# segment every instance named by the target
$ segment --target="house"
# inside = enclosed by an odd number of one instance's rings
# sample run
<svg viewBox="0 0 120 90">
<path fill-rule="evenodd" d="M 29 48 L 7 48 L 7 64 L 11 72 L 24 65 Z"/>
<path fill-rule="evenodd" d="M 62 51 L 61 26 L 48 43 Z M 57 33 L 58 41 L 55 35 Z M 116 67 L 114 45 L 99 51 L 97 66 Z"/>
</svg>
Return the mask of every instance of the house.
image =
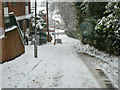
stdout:
<svg viewBox="0 0 120 90">
<path fill-rule="evenodd" d="M 38 16 L 41 15 L 41 19 L 45 22 L 43 23 L 47 23 L 47 19 L 46 12 L 45 2 L 38 2 L 39 4 L 37 6 L 37 12 Z M 34 3 L 32 3 L 32 5 L 31 9 L 32 7 L 31 11 L 34 17 L 35 17 L 35 11 L 34 6 L 35 8 Z M 43 32 L 47 32 L 47 27 L 44 27 Z M 35 20 L 31 21 L 34 22 L 34 21 Z M 41 8 L 41 6 L 42 6 L 42 7 Z"/>
<path fill-rule="evenodd" d="M 45 17 L 47 17 L 45 12 L 42 16 L 42 17 L 45 22 L 46 24 L 47 22 L 47 18 Z M 45 27 L 43 31 L 43 32 L 47 32 L 47 27 Z"/>
<path fill-rule="evenodd" d="M 30 10 L 31 12 L 30 7 L 30 1 L 28 0 L 25 1 L 27 2 L 17 2 L 14 0 L 4 0 L 4 2 L 0 1 L 0 63 L 2 63 L 6 61 L 8 61 L 17 57 L 18 56 L 19 56 L 25 52 L 25 49 L 23 41 L 24 36 L 23 33 L 29 33 L 31 29 L 31 17 Z"/>
</svg>

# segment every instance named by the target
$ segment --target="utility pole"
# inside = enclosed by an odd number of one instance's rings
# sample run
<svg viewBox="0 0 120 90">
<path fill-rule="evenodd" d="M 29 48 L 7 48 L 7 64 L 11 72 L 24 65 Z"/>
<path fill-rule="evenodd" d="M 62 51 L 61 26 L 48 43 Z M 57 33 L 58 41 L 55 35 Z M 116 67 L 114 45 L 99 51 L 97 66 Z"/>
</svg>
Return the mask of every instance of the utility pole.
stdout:
<svg viewBox="0 0 120 90">
<path fill-rule="evenodd" d="M 37 17 L 36 19 L 37 15 L 37 0 L 35 0 L 35 36 L 34 49 L 34 57 L 37 58 L 37 33 L 36 24 L 38 23 L 36 21 Z"/>
<path fill-rule="evenodd" d="M 46 16 L 47 20 L 47 26 L 48 38 L 48 42 L 50 42 L 50 41 L 49 37 L 50 39 L 49 32 L 49 23 L 48 10 L 48 0 L 46 0 L 46 5 L 47 17 Z"/>
</svg>

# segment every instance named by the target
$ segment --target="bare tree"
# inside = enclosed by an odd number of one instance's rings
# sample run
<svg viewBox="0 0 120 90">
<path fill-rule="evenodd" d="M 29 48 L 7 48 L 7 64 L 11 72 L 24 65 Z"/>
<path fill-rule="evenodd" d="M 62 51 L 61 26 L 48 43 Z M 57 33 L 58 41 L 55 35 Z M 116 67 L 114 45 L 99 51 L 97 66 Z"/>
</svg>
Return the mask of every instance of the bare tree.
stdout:
<svg viewBox="0 0 120 90">
<path fill-rule="evenodd" d="M 75 28 L 74 24 L 75 22 L 76 17 L 75 14 L 75 9 L 72 2 L 52 2 L 50 5 L 50 11 L 54 12 L 55 10 L 57 14 L 60 14 L 63 21 L 65 25 L 64 24 L 65 27 L 64 28 L 68 29 L 66 30 L 71 30 Z"/>
</svg>

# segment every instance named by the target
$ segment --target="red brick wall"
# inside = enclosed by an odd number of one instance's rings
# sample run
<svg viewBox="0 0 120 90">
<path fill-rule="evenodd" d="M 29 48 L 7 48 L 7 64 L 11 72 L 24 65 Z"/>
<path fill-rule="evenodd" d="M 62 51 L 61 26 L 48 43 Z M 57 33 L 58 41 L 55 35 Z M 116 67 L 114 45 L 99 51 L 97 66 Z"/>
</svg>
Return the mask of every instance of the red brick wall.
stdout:
<svg viewBox="0 0 120 90">
<path fill-rule="evenodd" d="M 9 12 L 14 12 L 15 16 L 20 16 L 25 15 L 25 3 L 23 2 L 16 2 L 16 5 L 14 6 L 13 7 L 12 2 L 9 2 L 8 4 Z"/>
<path fill-rule="evenodd" d="M 4 12 L 3 14 L 4 10 L 3 7 L 4 9 L 4 7 L 2 2 L 0 0 L 0 27 L 4 28 Z"/>
<path fill-rule="evenodd" d="M 2 27 L 4 31 L 4 12 L 3 14 L 4 10 L 3 8 L 3 4 L 0 0 L 0 27 Z M 1 63 L 3 59 L 3 54 L 5 57 L 4 52 L 5 52 L 4 49 L 6 49 L 2 46 L 4 45 L 3 39 L 0 39 L 0 63 Z"/>
<path fill-rule="evenodd" d="M 42 16 L 43 20 L 47 23 L 47 21 L 46 14 Z M 47 27 L 45 27 L 43 31 L 43 32 L 47 32 Z"/>
<path fill-rule="evenodd" d="M 18 56 L 24 53 L 25 52 L 25 48 L 22 42 L 17 29 L 15 29 L 15 30 L 7 32 L 6 34 L 5 32 L 5 38 L 0 40 L 0 63 L 3 62 L 13 59 Z M 2 5 L 1 6 L 1 1 L 0 4 L 0 11 L 2 6 L 2 15 L 0 13 L 0 28 L 2 23 L 2 27 L 4 28 L 4 12 L 3 14 L 4 10 L 3 8 L 5 7 Z M 19 12 L 18 8 L 15 12 L 18 14 L 20 14 L 16 11 L 18 10 Z M 2 18 L 2 22 L 1 20 Z"/>
<path fill-rule="evenodd" d="M 8 4 L 9 12 L 15 12 L 13 13 L 17 16 L 20 16 L 25 15 L 25 2 L 16 2 L 16 5 L 14 6 L 13 7 L 12 2 L 9 2 Z M 31 9 L 30 5 L 30 1 L 29 3 L 29 13 L 31 13 L 30 7 Z"/>
<path fill-rule="evenodd" d="M 10 2 L 8 3 L 9 13 L 12 12 L 14 12 L 15 16 L 21 16 L 25 15 L 25 2 L 16 2 L 16 5 L 14 6 L 13 7 L 12 2 Z M 26 28 L 26 20 L 23 20 L 23 32 L 25 32 Z M 29 13 L 31 13 L 31 9 L 30 2 L 29 3 Z M 29 28 L 31 31 L 31 19 L 30 22 L 30 26 L 29 24 L 30 28 Z"/>
<path fill-rule="evenodd" d="M 7 61 L 11 59 L 13 59 L 18 56 L 24 53 L 25 52 L 25 48 L 22 42 L 18 32 L 16 28 L 15 30 L 5 33 L 5 38 L 0 40 L 0 63 L 3 62 Z M 11 2 L 8 3 L 9 11 L 10 12 L 14 12 L 16 16 L 20 16 L 25 15 L 25 3 L 23 2 L 17 2 L 16 6 L 13 6 Z M 3 13 L 1 14 L 0 15 L 0 27 L 2 26 L 4 29 L 4 15 L 1 15 L 5 13 Z M 2 5 L 1 5 L 2 3 L 0 2 L 0 11 L 2 8 L 2 12 L 4 12 L 4 8 L 3 10 L 4 6 Z M 24 25 L 23 23 L 24 28 L 26 27 L 25 23 Z M 30 6 L 29 7 L 29 13 L 30 11 Z M 25 20 L 24 23 L 26 22 Z M 28 4 L 30 5 L 30 3 Z M 30 25 L 31 27 L 31 24 Z"/>
<path fill-rule="evenodd" d="M 2 27 L 2 2 L 0 0 L 0 27 Z"/>
<path fill-rule="evenodd" d="M 46 14 L 42 16 L 42 17 L 45 22 L 47 22 Z"/>
<path fill-rule="evenodd" d="M 31 5 L 29 1 L 29 13 L 31 13 Z M 30 0 L 29 0 L 30 1 Z"/>
<path fill-rule="evenodd" d="M 2 2 L 0 0 L 0 27 L 2 27 Z M 0 38 L 0 64 L 2 61 L 2 40 Z"/>
</svg>

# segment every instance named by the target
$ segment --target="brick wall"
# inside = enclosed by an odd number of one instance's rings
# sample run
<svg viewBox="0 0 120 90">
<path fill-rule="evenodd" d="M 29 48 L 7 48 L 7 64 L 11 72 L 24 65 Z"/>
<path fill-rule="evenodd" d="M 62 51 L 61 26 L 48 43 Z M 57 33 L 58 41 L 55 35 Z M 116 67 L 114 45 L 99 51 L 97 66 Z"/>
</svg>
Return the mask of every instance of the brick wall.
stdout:
<svg viewBox="0 0 120 90">
<path fill-rule="evenodd" d="M 2 25 L 2 2 L 0 0 L 0 28 Z"/>
<path fill-rule="evenodd" d="M 2 27 L 4 31 L 4 13 L 3 12 L 4 12 L 4 9 L 3 9 L 3 3 L 0 1 L 0 27 Z M 4 48 L 3 48 L 4 42 L 3 39 L 0 39 L 0 63 L 2 62 L 2 59 L 3 59 L 3 52 L 4 52 Z M 1 32 L 3 32 L 1 31 Z M 3 34 L 1 33 L 1 34 Z"/>
<path fill-rule="evenodd" d="M 31 13 L 31 5 L 29 1 L 29 13 Z M 30 0 L 29 0 L 30 1 Z"/>
<path fill-rule="evenodd" d="M 42 16 L 42 17 L 46 24 L 47 22 L 46 14 Z M 47 27 L 45 27 L 43 31 L 43 32 L 47 32 Z"/>
<path fill-rule="evenodd" d="M 14 30 L 10 31 L 6 33 L 5 34 L 5 38 L 0 40 L 0 63 L 13 59 L 18 56 L 24 53 L 25 52 L 25 48 L 22 42 L 19 34 L 17 28 Z M 2 15 L 0 14 L 0 25 L 1 27 L 1 23 L 2 23 L 2 27 L 4 28 L 4 12 L 3 14 L 4 10 L 3 8 L 5 7 L 2 5 L 1 6 L 1 1 L 0 4 L 0 11 L 2 6 Z M 17 9 L 16 8 L 15 12 L 18 16 L 19 13 L 19 10 Z M 10 7 L 11 9 L 9 10 L 13 10 L 15 9 Z M 24 13 L 19 14 L 22 15 L 24 15 Z M 1 19 L 3 21 L 1 22 Z"/>
<path fill-rule="evenodd" d="M 0 0 L 0 27 L 2 27 L 2 2 Z M 0 38 L 0 64 L 2 61 L 2 40 Z M 0 32 L 0 34 L 1 34 L 1 33 Z"/>
<path fill-rule="evenodd" d="M 16 2 L 16 5 L 12 5 L 12 2 L 9 2 L 8 4 L 9 12 L 15 12 L 13 13 L 17 16 L 20 16 L 25 15 L 25 2 Z M 30 1 L 29 4 L 29 14 L 31 12 L 30 7 Z"/>
<path fill-rule="evenodd" d="M 25 15 L 25 2 L 16 2 L 16 5 L 15 6 L 11 4 L 13 3 L 11 2 L 8 3 L 9 13 L 12 12 L 14 12 L 15 16 L 21 16 Z M 26 19 L 24 19 L 23 21 L 22 19 L 23 25 L 23 32 L 27 31 L 26 30 Z M 29 13 L 31 13 L 31 9 L 30 2 L 29 3 Z M 29 24 L 30 28 L 29 28 L 31 31 L 31 19 L 30 22 L 30 26 Z M 29 1 L 30 1 L 31 0 L 29 0 Z M 19 21 L 18 20 L 18 22 L 19 22 Z"/>
<path fill-rule="evenodd" d="M 25 15 L 25 3 L 23 2 L 16 2 L 16 5 L 15 6 L 11 4 L 13 3 L 11 2 L 8 3 L 9 12 L 14 12 L 15 16 L 20 16 Z"/>
<path fill-rule="evenodd" d="M 4 7 L 2 2 L 0 0 L 0 27 L 4 28 L 4 12 L 3 14 L 4 10 L 3 7 L 4 9 Z"/>
</svg>

